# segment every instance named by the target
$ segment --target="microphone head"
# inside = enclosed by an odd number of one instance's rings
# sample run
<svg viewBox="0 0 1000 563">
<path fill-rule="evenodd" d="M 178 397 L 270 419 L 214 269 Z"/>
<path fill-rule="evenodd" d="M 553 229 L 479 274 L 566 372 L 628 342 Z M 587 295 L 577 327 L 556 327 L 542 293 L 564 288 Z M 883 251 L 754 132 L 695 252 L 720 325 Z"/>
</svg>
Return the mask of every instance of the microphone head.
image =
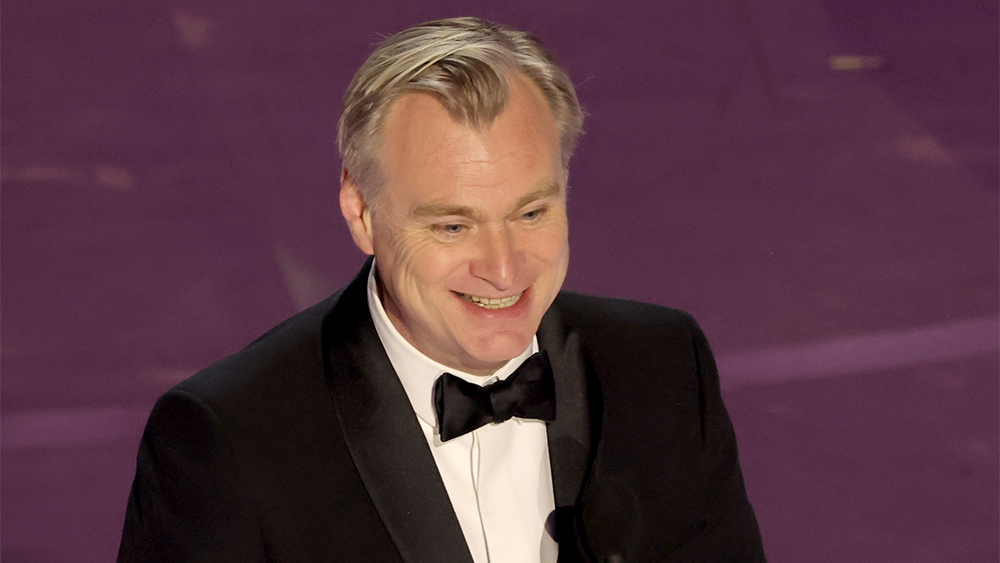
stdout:
<svg viewBox="0 0 1000 563">
<path fill-rule="evenodd" d="M 621 480 L 603 476 L 599 487 L 590 487 L 584 497 L 582 520 L 586 540 L 597 561 L 601 563 L 626 563 L 634 550 L 641 523 L 639 497 Z"/>
</svg>

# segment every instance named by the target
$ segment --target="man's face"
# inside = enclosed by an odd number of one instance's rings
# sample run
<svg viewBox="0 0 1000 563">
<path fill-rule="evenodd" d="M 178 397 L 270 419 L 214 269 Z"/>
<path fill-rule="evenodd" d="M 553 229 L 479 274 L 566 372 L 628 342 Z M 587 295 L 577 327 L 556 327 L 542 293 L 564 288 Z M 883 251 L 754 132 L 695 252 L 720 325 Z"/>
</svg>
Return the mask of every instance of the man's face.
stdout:
<svg viewBox="0 0 1000 563">
<path fill-rule="evenodd" d="M 560 144 L 555 120 L 541 92 L 525 76 L 511 74 L 508 106 L 490 126 L 480 132 L 454 122 L 444 107 L 431 95 L 419 93 L 406 94 L 394 103 L 383 125 L 384 142 L 380 155 L 385 184 L 377 196 L 377 211 L 371 217 L 349 179 L 345 178 L 340 201 L 356 242 L 364 251 L 375 254 L 383 306 L 398 331 L 419 350 L 439 363 L 471 373 L 487 374 L 526 349 L 563 282 L 568 265 L 568 238 L 566 208 L 566 175 L 561 164 Z"/>
</svg>

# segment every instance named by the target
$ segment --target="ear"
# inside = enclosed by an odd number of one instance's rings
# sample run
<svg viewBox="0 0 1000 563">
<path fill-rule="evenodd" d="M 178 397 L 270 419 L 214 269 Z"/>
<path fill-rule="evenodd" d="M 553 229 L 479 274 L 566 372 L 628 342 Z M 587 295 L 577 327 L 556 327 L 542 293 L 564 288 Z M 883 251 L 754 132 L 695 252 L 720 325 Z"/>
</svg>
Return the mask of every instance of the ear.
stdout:
<svg viewBox="0 0 1000 563">
<path fill-rule="evenodd" d="M 355 243 L 361 251 L 369 255 L 374 254 L 371 218 L 370 210 L 352 178 L 345 168 L 342 173 L 340 196 L 340 205 L 342 213 Z"/>
</svg>

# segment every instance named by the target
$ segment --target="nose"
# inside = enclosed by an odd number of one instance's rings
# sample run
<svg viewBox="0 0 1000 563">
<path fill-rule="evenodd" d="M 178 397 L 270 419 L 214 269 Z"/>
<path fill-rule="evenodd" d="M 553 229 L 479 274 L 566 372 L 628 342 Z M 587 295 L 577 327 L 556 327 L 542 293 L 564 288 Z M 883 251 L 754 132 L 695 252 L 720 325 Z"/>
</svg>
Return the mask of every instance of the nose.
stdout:
<svg viewBox="0 0 1000 563">
<path fill-rule="evenodd" d="M 485 281 L 498 291 L 504 291 L 512 288 L 516 281 L 519 269 L 519 254 L 513 234 L 506 228 L 484 230 L 478 242 L 477 257 L 471 261 L 470 268 L 472 275 Z"/>
</svg>

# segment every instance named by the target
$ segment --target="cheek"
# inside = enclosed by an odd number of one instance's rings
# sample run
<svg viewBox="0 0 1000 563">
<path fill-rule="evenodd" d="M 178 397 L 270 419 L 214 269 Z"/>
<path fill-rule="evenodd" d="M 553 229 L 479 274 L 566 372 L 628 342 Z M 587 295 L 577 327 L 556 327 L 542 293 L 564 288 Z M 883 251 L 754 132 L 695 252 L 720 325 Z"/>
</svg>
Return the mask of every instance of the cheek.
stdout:
<svg viewBox="0 0 1000 563">
<path fill-rule="evenodd" d="M 560 267 L 568 261 L 568 239 L 566 230 L 561 225 L 560 227 L 532 233 L 525 247 L 529 249 L 530 256 L 538 263 L 550 267 Z"/>
<path fill-rule="evenodd" d="M 407 229 L 395 216 L 388 216 L 373 223 L 373 235 L 376 259 L 380 261 L 390 277 L 399 277 L 412 269 L 416 263 L 415 258 L 420 249 L 420 242 L 411 229 Z"/>
<path fill-rule="evenodd" d="M 462 263 L 461 253 L 450 247 L 444 247 L 432 239 L 412 233 L 403 233 L 384 241 L 383 254 L 379 254 L 380 247 L 376 247 L 376 256 L 385 256 L 384 264 L 392 284 L 406 308 L 423 308 L 428 303 L 440 298 L 450 287 L 448 282 Z"/>
</svg>

